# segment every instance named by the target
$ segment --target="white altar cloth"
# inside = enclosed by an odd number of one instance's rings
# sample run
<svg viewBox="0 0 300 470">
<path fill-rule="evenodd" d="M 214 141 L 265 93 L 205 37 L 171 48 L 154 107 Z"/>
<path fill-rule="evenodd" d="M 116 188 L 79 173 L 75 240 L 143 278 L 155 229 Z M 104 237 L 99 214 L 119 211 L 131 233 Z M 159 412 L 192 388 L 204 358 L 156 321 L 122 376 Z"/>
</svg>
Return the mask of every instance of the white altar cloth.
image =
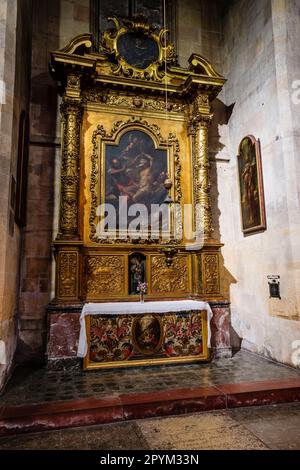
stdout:
<svg viewBox="0 0 300 470">
<path fill-rule="evenodd" d="M 128 314 L 161 313 L 177 312 L 195 310 L 207 310 L 208 338 L 208 347 L 210 347 L 211 333 L 210 322 L 213 315 L 210 307 L 208 303 L 200 301 L 186 300 L 181 300 L 179 301 L 151 301 L 142 303 L 140 302 L 124 302 L 102 303 L 86 303 L 83 308 L 80 318 L 80 334 L 77 355 L 79 357 L 85 357 L 87 353 L 87 341 L 85 319 L 86 315 L 107 314 L 105 315 Z"/>
</svg>

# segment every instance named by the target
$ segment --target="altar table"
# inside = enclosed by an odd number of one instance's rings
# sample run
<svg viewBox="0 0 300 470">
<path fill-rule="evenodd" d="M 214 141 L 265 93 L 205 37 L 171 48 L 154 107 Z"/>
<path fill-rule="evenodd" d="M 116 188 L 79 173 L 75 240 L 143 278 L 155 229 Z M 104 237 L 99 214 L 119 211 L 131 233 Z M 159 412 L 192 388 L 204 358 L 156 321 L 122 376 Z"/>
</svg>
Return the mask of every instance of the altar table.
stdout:
<svg viewBox="0 0 300 470">
<path fill-rule="evenodd" d="M 208 303 L 199 301 L 187 300 L 167 301 L 96 303 L 85 303 L 79 320 L 81 325 L 77 357 L 84 357 L 84 368 L 87 369 L 153 365 L 158 364 L 183 363 L 207 360 L 211 337 L 210 323 L 212 316 L 212 312 Z"/>
</svg>

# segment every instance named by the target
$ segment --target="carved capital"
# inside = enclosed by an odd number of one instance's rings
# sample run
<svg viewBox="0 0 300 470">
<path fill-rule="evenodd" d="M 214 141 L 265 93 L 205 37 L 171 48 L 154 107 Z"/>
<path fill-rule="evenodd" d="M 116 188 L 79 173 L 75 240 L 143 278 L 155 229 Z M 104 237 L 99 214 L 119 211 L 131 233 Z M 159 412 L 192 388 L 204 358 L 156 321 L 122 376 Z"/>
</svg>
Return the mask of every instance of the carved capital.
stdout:
<svg viewBox="0 0 300 470">
<path fill-rule="evenodd" d="M 197 128 L 201 122 L 209 124 L 210 123 L 212 119 L 212 115 L 210 112 L 210 107 L 209 96 L 205 94 L 201 93 L 197 93 L 195 97 L 191 106 L 191 121 L 193 125 Z"/>
<path fill-rule="evenodd" d="M 81 74 L 77 72 L 72 72 L 67 75 L 67 79 L 66 94 L 67 97 L 72 98 L 78 99 L 80 98 L 81 88 Z"/>
<path fill-rule="evenodd" d="M 81 100 L 76 99 L 65 96 L 62 103 L 60 107 L 62 122 L 65 123 L 67 118 L 74 116 L 78 119 L 81 119 L 82 113 L 82 107 Z"/>
</svg>

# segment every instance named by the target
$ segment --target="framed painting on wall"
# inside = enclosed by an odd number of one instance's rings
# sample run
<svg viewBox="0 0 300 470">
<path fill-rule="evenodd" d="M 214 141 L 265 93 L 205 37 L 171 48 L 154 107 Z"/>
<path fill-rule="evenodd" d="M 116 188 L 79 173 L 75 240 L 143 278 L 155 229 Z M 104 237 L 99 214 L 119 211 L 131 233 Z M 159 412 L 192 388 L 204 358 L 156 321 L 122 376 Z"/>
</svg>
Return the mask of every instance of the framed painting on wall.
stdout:
<svg viewBox="0 0 300 470">
<path fill-rule="evenodd" d="M 239 146 L 238 161 L 238 167 L 240 191 L 242 231 L 245 235 L 251 233 L 258 232 L 266 230 L 266 220 L 263 181 L 260 141 L 250 135 L 243 138 Z"/>
</svg>

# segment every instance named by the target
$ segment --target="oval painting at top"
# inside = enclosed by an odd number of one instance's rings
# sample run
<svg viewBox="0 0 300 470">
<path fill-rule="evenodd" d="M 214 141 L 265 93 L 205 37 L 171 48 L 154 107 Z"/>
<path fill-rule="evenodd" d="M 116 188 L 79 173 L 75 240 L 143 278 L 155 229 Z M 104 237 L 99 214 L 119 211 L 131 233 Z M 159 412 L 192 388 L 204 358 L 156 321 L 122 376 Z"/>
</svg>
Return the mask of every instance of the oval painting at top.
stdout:
<svg viewBox="0 0 300 470">
<path fill-rule="evenodd" d="M 126 33 L 119 37 L 117 47 L 120 54 L 127 64 L 139 69 L 145 69 L 154 62 L 158 59 L 159 54 L 159 50 L 158 45 L 155 40 L 148 36 L 143 35 L 136 33 Z"/>
</svg>

